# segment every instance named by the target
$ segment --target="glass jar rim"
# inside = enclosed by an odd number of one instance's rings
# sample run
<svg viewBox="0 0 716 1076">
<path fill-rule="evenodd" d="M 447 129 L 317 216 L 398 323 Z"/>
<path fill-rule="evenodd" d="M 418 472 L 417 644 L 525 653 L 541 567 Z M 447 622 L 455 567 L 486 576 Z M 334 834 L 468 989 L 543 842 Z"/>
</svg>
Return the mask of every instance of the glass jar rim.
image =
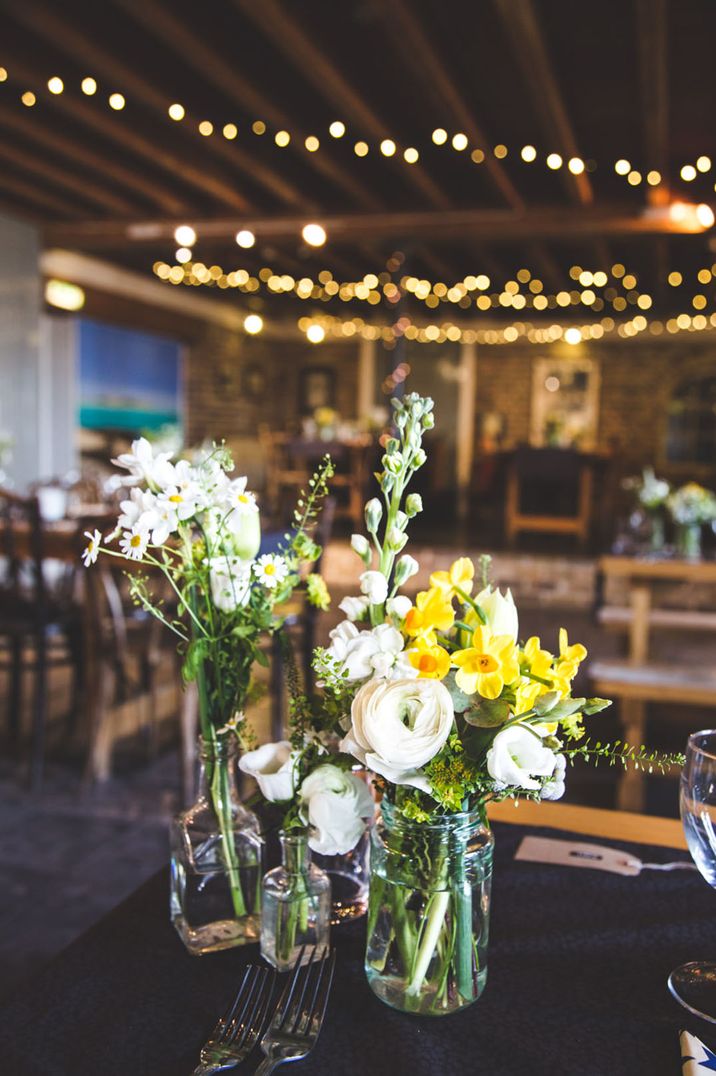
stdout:
<svg viewBox="0 0 716 1076">
<path fill-rule="evenodd" d="M 229 758 L 238 754 L 239 748 L 238 738 L 234 735 L 227 735 L 213 739 L 208 739 L 200 735 L 198 738 L 198 753 L 200 758 L 205 759 L 220 757 Z"/>
<path fill-rule="evenodd" d="M 477 808 L 467 811 L 463 811 L 437 816 L 426 822 L 419 821 L 405 817 L 394 804 L 384 798 L 380 804 L 380 813 L 387 813 L 390 822 L 396 821 L 403 825 L 419 827 L 423 831 L 443 832 L 448 828 L 460 828 L 464 826 L 477 825 L 489 830 L 488 826 Z"/>
<path fill-rule="evenodd" d="M 687 749 L 706 757 L 716 761 L 716 729 L 704 729 L 695 732 L 689 735 L 687 743 Z M 713 739 L 713 750 L 709 750 L 698 743 L 698 740 L 704 737 L 709 737 Z"/>
</svg>

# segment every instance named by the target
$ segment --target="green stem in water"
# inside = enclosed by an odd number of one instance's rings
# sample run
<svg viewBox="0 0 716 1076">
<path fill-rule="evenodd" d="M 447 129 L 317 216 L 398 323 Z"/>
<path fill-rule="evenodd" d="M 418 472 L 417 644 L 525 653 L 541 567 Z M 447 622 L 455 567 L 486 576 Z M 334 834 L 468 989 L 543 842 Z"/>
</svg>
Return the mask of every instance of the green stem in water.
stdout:
<svg viewBox="0 0 716 1076">
<path fill-rule="evenodd" d="M 457 990 L 467 1000 L 472 1000 L 474 993 L 473 969 L 472 898 L 472 891 L 466 877 L 464 853 L 460 851 L 456 858 L 453 888 L 454 916 L 456 927 L 455 971 Z"/>
<path fill-rule="evenodd" d="M 440 891 L 434 894 L 434 899 L 431 904 L 427 922 L 413 967 L 413 972 L 407 991 L 407 996 L 415 996 L 419 994 L 438 941 L 440 933 L 444 926 L 450 898 L 450 891 Z"/>
</svg>

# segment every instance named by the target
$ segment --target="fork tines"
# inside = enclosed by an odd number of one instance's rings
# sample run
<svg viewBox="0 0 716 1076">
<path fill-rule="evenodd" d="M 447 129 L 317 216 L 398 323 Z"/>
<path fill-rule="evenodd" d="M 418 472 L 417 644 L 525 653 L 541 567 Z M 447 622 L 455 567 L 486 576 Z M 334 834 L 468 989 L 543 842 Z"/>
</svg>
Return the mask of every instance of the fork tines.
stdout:
<svg viewBox="0 0 716 1076">
<path fill-rule="evenodd" d="M 249 965 L 246 969 L 242 981 L 235 998 L 223 1016 L 219 1018 L 211 1034 L 207 1046 L 223 1045 L 248 1046 L 250 1038 L 252 1047 L 262 1029 L 270 1002 L 275 974 L 271 970 L 264 967 Z"/>
<path fill-rule="evenodd" d="M 304 965 L 305 945 L 299 953 L 293 973 L 283 992 L 271 1022 L 266 1038 L 273 1032 L 279 1031 L 296 1038 L 303 1038 L 313 1044 L 318 1037 L 328 1001 L 334 973 L 336 953 L 325 946 L 317 957 L 318 946 L 314 946 L 307 961 Z"/>
</svg>

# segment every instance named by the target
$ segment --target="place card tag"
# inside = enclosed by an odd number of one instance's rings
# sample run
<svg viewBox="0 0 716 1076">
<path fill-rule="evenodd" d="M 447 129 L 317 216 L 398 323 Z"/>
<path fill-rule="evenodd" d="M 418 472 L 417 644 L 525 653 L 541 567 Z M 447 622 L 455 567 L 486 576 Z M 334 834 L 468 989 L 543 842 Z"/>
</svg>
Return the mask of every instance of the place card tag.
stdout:
<svg viewBox="0 0 716 1076">
<path fill-rule="evenodd" d="M 621 850 L 583 842 L 576 842 L 530 836 L 526 836 L 521 842 L 515 855 L 516 860 L 536 862 L 557 865 L 600 870 L 627 876 L 636 876 L 640 874 L 643 864 L 639 859 Z"/>
</svg>

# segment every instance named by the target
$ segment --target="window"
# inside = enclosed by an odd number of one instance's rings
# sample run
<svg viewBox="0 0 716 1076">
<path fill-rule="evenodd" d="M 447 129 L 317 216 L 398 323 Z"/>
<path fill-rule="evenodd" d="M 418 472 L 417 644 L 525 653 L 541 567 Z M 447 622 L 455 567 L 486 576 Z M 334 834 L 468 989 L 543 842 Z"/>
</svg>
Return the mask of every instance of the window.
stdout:
<svg viewBox="0 0 716 1076">
<path fill-rule="evenodd" d="M 666 457 L 668 462 L 679 463 L 697 463 L 713 465 L 716 460 L 716 375 L 680 382 L 670 400 L 668 413 Z"/>
</svg>

